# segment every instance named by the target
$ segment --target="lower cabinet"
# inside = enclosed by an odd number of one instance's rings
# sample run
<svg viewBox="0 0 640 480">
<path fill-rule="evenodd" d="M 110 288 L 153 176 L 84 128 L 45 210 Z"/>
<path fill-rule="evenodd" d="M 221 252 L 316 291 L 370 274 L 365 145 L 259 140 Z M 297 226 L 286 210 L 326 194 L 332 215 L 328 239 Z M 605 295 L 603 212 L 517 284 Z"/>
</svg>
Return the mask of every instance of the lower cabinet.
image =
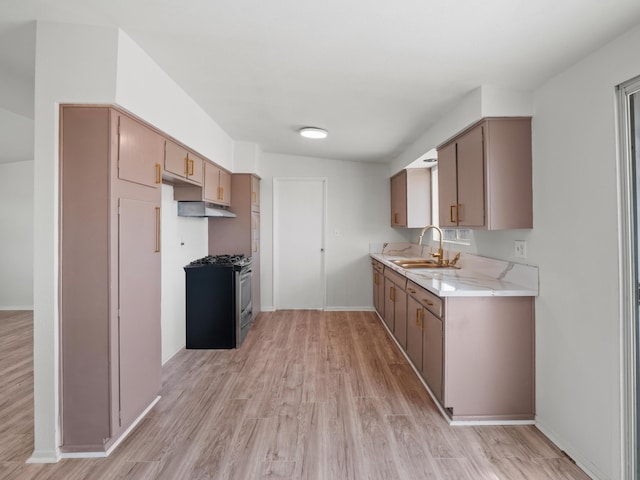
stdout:
<svg viewBox="0 0 640 480">
<path fill-rule="evenodd" d="M 405 289 L 407 280 L 401 275 L 389 269 L 385 269 L 384 276 L 384 314 L 383 318 L 388 328 L 393 334 L 402 347 L 406 349 L 407 335 L 407 298 Z"/>
<path fill-rule="evenodd" d="M 533 420 L 535 416 L 534 298 L 505 296 L 481 297 L 439 297 L 389 268 L 384 268 L 384 312 L 383 319 L 437 400 L 452 420 L 490 420 L 494 421 Z"/>
<path fill-rule="evenodd" d="M 440 402 L 442 402 L 443 386 L 443 321 L 427 309 L 423 309 L 423 316 L 422 323 L 423 327 L 422 370 L 423 377 L 433 393 Z"/>
<path fill-rule="evenodd" d="M 372 260 L 373 276 L 373 298 L 374 308 L 382 318 L 384 315 L 384 268 L 383 264 L 375 260 Z"/>
<path fill-rule="evenodd" d="M 410 293 L 407 300 L 407 330 L 406 351 L 409 358 L 418 371 L 422 372 L 423 356 L 423 330 L 422 323 L 423 309 L 414 296 Z"/>
</svg>

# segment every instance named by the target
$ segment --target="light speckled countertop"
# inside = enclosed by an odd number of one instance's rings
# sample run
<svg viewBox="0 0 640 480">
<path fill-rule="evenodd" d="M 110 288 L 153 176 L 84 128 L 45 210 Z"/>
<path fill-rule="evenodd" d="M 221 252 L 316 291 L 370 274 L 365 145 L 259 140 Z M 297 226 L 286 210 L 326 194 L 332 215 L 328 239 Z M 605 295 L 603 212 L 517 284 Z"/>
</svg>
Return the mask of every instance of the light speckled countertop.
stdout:
<svg viewBox="0 0 640 480">
<path fill-rule="evenodd" d="M 459 269 L 450 268 L 434 269 L 405 269 L 390 262 L 394 260 L 412 258 L 429 258 L 431 247 L 421 247 L 416 244 L 408 243 L 370 244 L 370 256 L 424 288 L 441 297 L 456 296 L 538 296 L 538 267 L 483 257 L 462 252 L 457 264 Z M 445 251 L 444 259 L 451 258 L 458 252 Z"/>
</svg>

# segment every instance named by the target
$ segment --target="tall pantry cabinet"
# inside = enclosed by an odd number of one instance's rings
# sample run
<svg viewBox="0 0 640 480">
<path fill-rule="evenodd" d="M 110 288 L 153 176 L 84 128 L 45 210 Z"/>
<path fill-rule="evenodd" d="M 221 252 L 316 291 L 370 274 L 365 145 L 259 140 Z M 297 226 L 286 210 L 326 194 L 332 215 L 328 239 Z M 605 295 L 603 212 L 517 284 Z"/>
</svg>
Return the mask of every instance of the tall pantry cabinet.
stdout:
<svg viewBox="0 0 640 480">
<path fill-rule="evenodd" d="M 156 132 L 125 113 L 110 107 L 63 105 L 61 109 L 60 150 L 60 313 L 62 452 L 106 452 L 138 417 L 156 400 L 161 385 L 160 292 L 160 217 L 162 169 L 165 140 Z"/>
<path fill-rule="evenodd" d="M 231 196 L 230 201 L 236 218 L 220 217 L 209 217 L 208 244 L 209 255 L 224 254 L 243 254 L 252 257 L 252 303 L 253 319 L 260 311 L 260 177 L 252 174 L 231 174 Z"/>
</svg>

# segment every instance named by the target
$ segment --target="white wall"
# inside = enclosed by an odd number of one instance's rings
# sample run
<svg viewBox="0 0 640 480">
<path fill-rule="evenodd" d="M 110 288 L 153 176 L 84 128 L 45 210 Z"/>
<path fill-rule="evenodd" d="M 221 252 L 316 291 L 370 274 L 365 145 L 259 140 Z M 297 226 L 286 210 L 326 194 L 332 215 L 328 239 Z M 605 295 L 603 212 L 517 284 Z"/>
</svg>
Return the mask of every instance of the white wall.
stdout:
<svg viewBox="0 0 640 480">
<path fill-rule="evenodd" d="M 112 29 L 48 23 L 38 23 L 36 45 L 34 180 L 34 394 L 35 446 L 31 461 L 50 461 L 57 458 L 57 447 L 60 441 L 58 418 L 59 414 L 58 285 L 58 104 L 63 102 L 94 103 L 112 103 L 115 99 L 115 72 L 117 45 L 117 31 Z"/>
<path fill-rule="evenodd" d="M 534 229 L 492 232 L 474 231 L 472 245 L 462 250 L 501 259 L 523 261 L 514 257 L 514 240 L 523 239 L 528 241 L 528 257 L 525 262 L 539 266 L 540 294 L 536 301 L 536 352 L 537 426 L 595 478 L 605 480 L 621 478 L 620 343 L 621 318 L 619 308 L 617 214 L 615 86 L 640 74 L 640 25 L 548 81 L 533 93 L 533 153 Z M 473 96 L 462 102 L 461 107 L 468 106 Z M 444 126 L 436 125 L 433 131 L 445 131 Z M 427 145 L 420 144 L 412 150 L 419 151 Z M 490 93 L 485 99 L 494 99 Z"/>
<path fill-rule="evenodd" d="M 620 479 L 620 377 L 620 314 L 618 300 L 618 268 L 616 155 L 617 151 L 615 96 L 615 86 L 640 74 L 640 25 L 549 81 L 534 93 L 533 151 L 534 157 L 534 228 L 529 238 L 531 258 L 540 268 L 540 296 L 536 304 L 537 348 L 537 419 L 539 426 L 581 464 L 602 479 Z M 590 262 L 598 258 L 597 268 Z"/>
<path fill-rule="evenodd" d="M 34 161 L 29 161 L 10 163 L 0 163 L 0 310 L 28 310 L 33 308 L 33 175 Z"/>
<path fill-rule="evenodd" d="M 60 442 L 59 422 L 58 277 L 58 103 L 117 103 L 224 166 L 231 167 L 233 159 L 233 142 L 212 119 L 203 115 L 202 110 L 128 37 L 117 29 L 39 22 L 37 26 L 35 106 L 34 217 L 34 394 L 35 448 L 30 462 L 56 461 Z M 166 340 L 167 356 L 180 340 L 175 330 L 182 320 L 174 316 L 174 323 L 165 330 L 173 332 L 170 340 Z M 196 251 L 203 240 L 199 229 L 195 228 L 185 239 Z"/>
<path fill-rule="evenodd" d="M 124 32 L 118 30 L 117 82 L 116 103 L 215 162 L 221 166 L 231 170 L 233 166 L 233 154 L 234 142 L 210 116 L 190 97 Z"/>
<path fill-rule="evenodd" d="M 330 309 L 349 309 L 372 308 L 372 280 L 370 259 L 368 255 L 370 242 L 405 241 L 402 230 L 389 227 L 390 194 L 388 165 L 368 164 L 297 156 L 262 153 L 260 166 L 261 182 L 261 302 L 263 310 L 274 309 L 272 281 L 273 275 L 273 179 L 288 177 L 320 177 L 327 178 L 328 199 L 326 216 L 327 224 L 325 267 L 327 278 L 326 306 Z M 334 234 L 335 230 L 339 230 L 339 237 Z"/>
<path fill-rule="evenodd" d="M 169 185 L 162 185 L 161 226 L 162 300 L 161 310 L 162 344 L 162 360 L 163 364 L 184 347 L 186 343 L 185 320 L 185 274 L 183 267 L 193 260 L 207 255 L 208 244 L 207 240 L 208 230 L 208 222 L 206 218 L 177 217 L 177 203 L 173 198 L 173 187 Z"/>
</svg>

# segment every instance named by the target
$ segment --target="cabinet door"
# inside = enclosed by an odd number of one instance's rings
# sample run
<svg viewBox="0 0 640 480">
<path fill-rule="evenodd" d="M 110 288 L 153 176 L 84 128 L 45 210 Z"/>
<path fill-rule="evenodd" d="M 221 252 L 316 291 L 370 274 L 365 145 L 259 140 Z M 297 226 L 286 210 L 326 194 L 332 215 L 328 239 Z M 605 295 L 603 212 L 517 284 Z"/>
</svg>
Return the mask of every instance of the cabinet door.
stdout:
<svg viewBox="0 0 640 480">
<path fill-rule="evenodd" d="M 439 223 L 441 227 L 450 227 L 457 226 L 457 211 L 458 205 L 457 195 L 456 162 L 456 143 L 454 142 L 438 150 L 438 186 L 439 208 Z"/>
<path fill-rule="evenodd" d="M 457 178 L 458 200 L 458 226 L 480 227 L 485 225 L 484 157 L 483 134 L 483 125 L 479 125 L 461 137 L 457 143 Z"/>
<path fill-rule="evenodd" d="M 407 341 L 407 296 L 405 291 L 396 287 L 395 293 L 394 312 L 394 336 L 403 349 L 406 349 Z"/>
<path fill-rule="evenodd" d="M 197 156 L 192 153 L 188 153 L 187 158 L 187 178 L 198 184 L 202 184 L 203 180 L 203 176 L 204 160 Z"/>
<path fill-rule="evenodd" d="M 220 199 L 218 203 L 225 205 L 231 205 L 231 174 L 221 169 L 220 168 L 219 174 Z"/>
<path fill-rule="evenodd" d="M 160 289 L 160 207 L 159 203 L 126 199 L 120 199 L 119 206 L 118 244 L 119 256 L 118 260 L 119 318 L 118 324 L 119 358 L 120 426 L 125 426 L 135 419 L 151 402 L 159 392 L 161 386 Z"/>
<path fill-rule="evenodd" d="M 379 316 L 384 316 L 384 312 L 380 308 L 380 301 L 381 297 L 385 294 L 383 291 L 381 296 L 381 294 L 379 286 L 382 281 L 382 275 L 373 267 L 373 301 L 375 310 L 381 315 Z"/>
<path fill-rule="evenodd" d="M 385 291 L 384 278 L 382 273 L 378 273 L 379 282 L 377 286 L 378 294 L 377 296 L 378 300 L 378 311 L 381 316 L 384 316 L 385 308 Z"/>
<path fill-rule="evenodd" d="M 161 173 L 164 151 L 164 140 L 159 134 L 128 117 L 120 114 L 118 128 L 119 147 L 118 154 L 118 178 L 156 188 L 161 184 Z"/>
<path fill-rule="evenodd" d="M 260 214 L 256 212 L 252 212 L 251 217 L 251 222 L 252 226 L 251 229 L 252 247 L 252 251 L 251 255 L 255 255 L 259 253 L 260 227 Z"/>
<path fill-rule="evenodd" d="M 251 178 L 251 205 L 252 211 L 260 211 L 260 178 L 253 176 Z"/>
<path fill-rule="evenodd" d="M 424 308 L 423 327 L 423 366 L 422 370 L 423 376 L 436 398 L 442 402 L 442 397 L 443 385 L 442 381 L 443 377 L 443 355 L 442 320 L 435 316 L 428 310 Z"/>
<path fill-rule="evenodd" d="M 391 332 L 394 332 L 394 325 L 395 307 L 394 305 L 395 291 L 397 288 L 393 282 L 386 278 L 384 278 L 384 312 L 383 319 Z"/>
<path fill-rule="evenodd" d="M 206 161 L 204 171 L 205 176 L 204 181 L 204 192 L 203 196 L 205 201 L 216 203 L 220 203 L 219 176 L 220 169 L 214 165 Z"/>
<path fill-rule="evenodd" d="M 409 357 L 416 368 L 420 371 L 422 371 L 422 350 L 423 346 L 422 331 L 422 326 L 423 310 L 422 306 L 413 296 L 409 295 L 407 301 L 407 345 L 406 350 Z"/>
<path fill-rule="evenodd" d="M 390 183 L 391 187 L 391 227 L 403 227 L 407 225 L 407 188 L 406 179 L 407 181 L 406 171 L 403 170 L 391 178 Z"/>
<path fill-rule="evenodd" d="M 164 169 L 168 172 L 180 177 L 186 177 L 188 172 L 188 161 L 187 152 L 184 148 L 169 140 L 165 140 L 165 146 Z"/>
</svg>

